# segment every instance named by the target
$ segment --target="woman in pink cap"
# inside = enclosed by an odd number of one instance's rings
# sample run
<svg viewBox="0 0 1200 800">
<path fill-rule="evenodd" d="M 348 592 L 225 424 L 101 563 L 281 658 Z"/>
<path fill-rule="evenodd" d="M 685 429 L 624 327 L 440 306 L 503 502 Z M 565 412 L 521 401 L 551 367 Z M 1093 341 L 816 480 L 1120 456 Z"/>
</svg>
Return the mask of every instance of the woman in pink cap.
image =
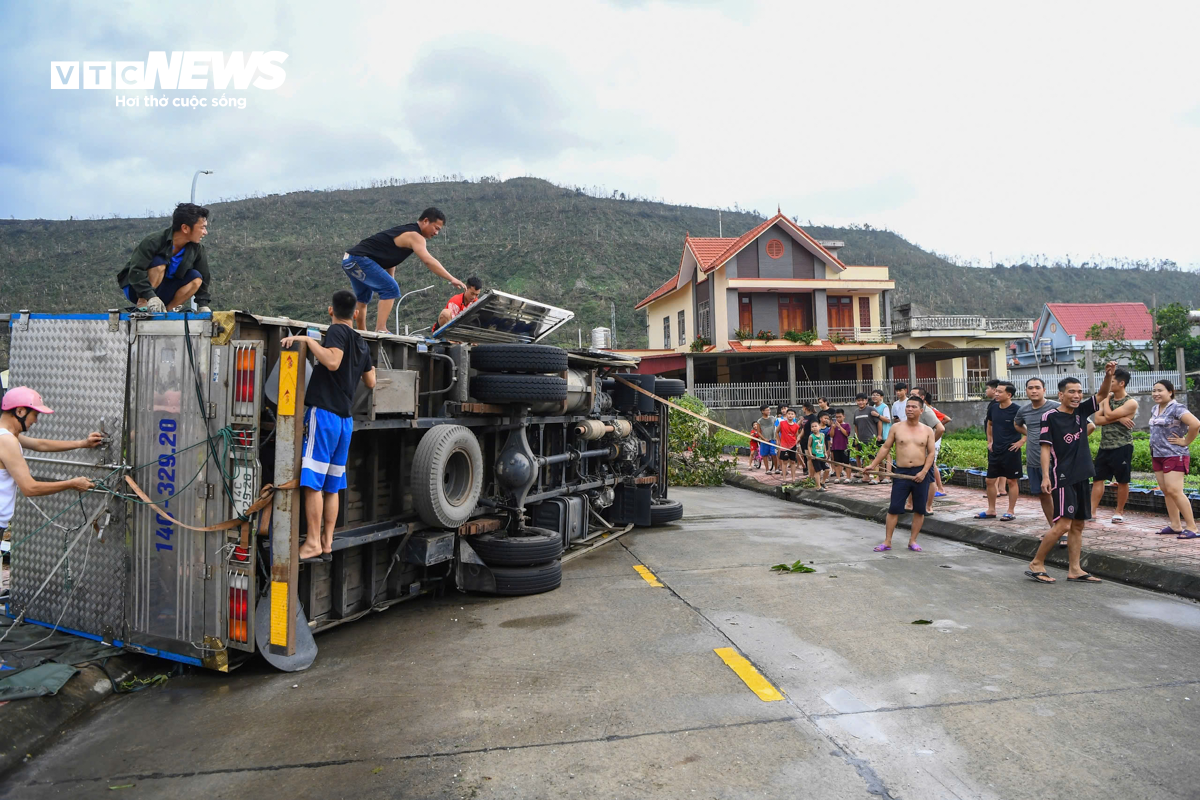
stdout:
<svg viewBox="0 0 1200 800">
<path fill-rule="evenodd" d="M 85 439 L 72 442 L 36 439 L 27 435 L 28 428 L 37 422 L 39 415 L 54 413 L 44 403 L 39 393 L 27 387 L 14 387 L 6 392 L 0 402 L 0 497 L 0 535 L 5 532 L 13 515 L 17 489 L 26 497 L 44 496 L 72 489 L 82 492 L 93 488 L 93 482 L 83 476 L 63 481 L 37 481 L 31 475 L 23 455 L 24 448 L 44 452 L 59 452 L 81 448 L 93 448 L 101 443 L 102 435 L 94 431 Z"/>
</svg>

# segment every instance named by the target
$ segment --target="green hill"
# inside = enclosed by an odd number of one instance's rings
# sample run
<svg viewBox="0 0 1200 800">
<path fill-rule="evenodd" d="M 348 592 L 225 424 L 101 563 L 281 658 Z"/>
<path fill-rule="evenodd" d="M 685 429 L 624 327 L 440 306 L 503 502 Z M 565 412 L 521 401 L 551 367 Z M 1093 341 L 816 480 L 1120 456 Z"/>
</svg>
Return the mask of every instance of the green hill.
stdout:
<svg viewBox="0 0 1200 800">
<path fill-rule="evenodd" d="M 299 192 L 211 204 L 210 233 L 206 240 L 214 275 L 214 307 L 320 320 L 332 291 L 349 286 L 339 267 L 342 251 L 367 235 L 412 218 L 424 207 L 436 204 L 448 214 L 448 225 L 430 248 L 457 277 L 480 276 L 486 285 L 573 309 L 579 322 L 569 330 L 609 324 L 610 302 L 616 302 L 619 345 L 645 346 L 645 317 L 632 306 L 675 272 L 685 234 L 717 236 L 716 210 L 596 196 L 527 177 L 506 181 L 414 183 L 353 190 Z M 1133 270 L 1025 267 L 982 269 L 958 267 L 888 231 L 812 227 L 814 237 L 844 239 L 843 259 L 848 263 L 889 265 L 897 282 L 897 302 L 913 301 L 934 312 L 1033 317 L 1045 301 L 1136 300 L 1176 300 L 1194 305 L 1200 298 L 1200 276 L 1188 273 Z M 114 278 L 141 237 L 167 226 L 165 218 L 72 220 L 0 220 L 0 310 L 92 311 L 125 305 Z M 449 286 L 431 276 L 415 258 L 403 264 L 396 275 L 404 291 L 435 283 L 435 289 L 404 302 L 401 318 L 416 330 L 429 324 L 450 293 Z M 738 235 L 762 220 L 757 214 L 724 211 L 724 235 Z"/>
</svg>

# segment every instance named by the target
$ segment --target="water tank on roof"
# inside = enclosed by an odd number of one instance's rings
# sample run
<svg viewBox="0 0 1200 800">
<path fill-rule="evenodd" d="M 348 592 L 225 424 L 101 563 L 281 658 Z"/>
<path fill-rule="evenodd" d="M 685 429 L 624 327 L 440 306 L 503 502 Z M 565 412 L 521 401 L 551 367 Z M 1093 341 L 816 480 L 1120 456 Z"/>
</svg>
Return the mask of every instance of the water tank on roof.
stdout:
<svg viewBox="0 0 1200 800">
<path fill-rule="evenodd" d="M 592 329 L 590 334 L 591 338 L 591 348 L 601 350 L 611 349 L 612 345 L 612 339 L 611 330 L 606 327 L 598 327 Z"/>
</svg>

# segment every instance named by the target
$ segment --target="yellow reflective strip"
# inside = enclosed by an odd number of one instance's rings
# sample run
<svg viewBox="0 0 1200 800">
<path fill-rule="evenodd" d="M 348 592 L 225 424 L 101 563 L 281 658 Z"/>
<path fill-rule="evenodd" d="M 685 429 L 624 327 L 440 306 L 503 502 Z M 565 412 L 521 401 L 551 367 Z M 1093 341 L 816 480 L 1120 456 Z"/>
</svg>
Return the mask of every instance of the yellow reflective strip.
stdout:
<svg viewBox="0 0 1200 800">
<path fill-rule="evenodd" d="M 270 645 L 287 646 L 288 618 L 288 602 L 289 588 L 287 582 L 271 581 L 271 592 Z"/>
<path fill-rule="evenodd" d="M 298 367 L 298 353 L 284 350 L 281 355 L 279 378 L 277 411 L 279 416 L 294 416 L 296 409 L 296 398 Z"/>
<path fill-rule="evenodd" d="M 638 572 L 645 581 L 653 587 L 663 588 L 663 585 L 649 569 L 643 565 L 634 565 L 634 569 Z"/>
<path fill-rule="evenodd" d="M 752 664 L 733 648 L 726 647 L 713 650 L 762 701 L 776 701 L 784 699 L 782 694 L 759 673 Z"/>
</svg>

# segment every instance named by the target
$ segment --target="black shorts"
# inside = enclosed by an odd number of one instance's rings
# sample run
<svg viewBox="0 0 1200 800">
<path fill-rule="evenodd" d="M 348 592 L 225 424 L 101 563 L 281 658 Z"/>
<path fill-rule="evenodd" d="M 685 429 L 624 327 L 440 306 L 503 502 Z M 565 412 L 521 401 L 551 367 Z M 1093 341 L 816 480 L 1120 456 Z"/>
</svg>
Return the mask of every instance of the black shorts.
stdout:
<svg viewBox="0 0 1200 800">
<path fill-rule="evenodd" d="M 1078 483 L 1062 485 L 1052 488 L 1051 494 L 1053 509 L 1053 517 L 1055 521 L 1064 517 L 1072 520 L 1081 521 L 1091 519 L 1090 507 L 1091 499 L 1091 489 L 1088 481 L 1083 481 Z"/>
<path fill-rule="evenodd" d="M 843 449 L 841 450 L 832 450 L 832 458 L 833 462 L 846 464 L 850 463 L 848 450 Z"/>
<path fill-rule="evenodd" d="M 905 513 L 906 500 L 911 496 L 914 514 L 924 515 L 928 505 L 928 493 L 931 482 L 931 474 L 927 473 L 923 481 L 917 481 L 903 478 L 894 478 L 892 482 L 889 508 L 887 513 L 898 515 Z M 893 466 L 892 471 L 897 474 L 904 475 L 915 475 L 921 471 L 922 467 L 903 467 Z"/>
<path fill-rule="evenodd" d="M 1022 472 L 1022 458 L 1020 450 L 1012 451 L 1005 448 L 1000 452 L 990 452 L 988 456 L 988 464 L 986 477 L 989 479 L 1000 478 L 1020 479 Z"/>
<path fill-rule="evenodd" d="M 782 461 L 797 461 L 797 455 L 795 451 L 790 449 L 785 449 L 779 448 L 779 456 Z"/>
<path fill-rule="evenodd" d="M 828 469 L 828 464 L 825 460 L 813 458 L 811 464 L 812 462 L 812 469 L 818 472 L 822 472 Z"/>
<path fill-rule="evenodd" d="M 1101 482 L 1114 479 L 1118 484 L 1128 484 L 1131 480 L 1131 465 L 1134 449 L 1132 443 L 1116 448 L 1098 450 L 1094 461 L 1096 474 L 1094 479 Z"/>
</svg>

